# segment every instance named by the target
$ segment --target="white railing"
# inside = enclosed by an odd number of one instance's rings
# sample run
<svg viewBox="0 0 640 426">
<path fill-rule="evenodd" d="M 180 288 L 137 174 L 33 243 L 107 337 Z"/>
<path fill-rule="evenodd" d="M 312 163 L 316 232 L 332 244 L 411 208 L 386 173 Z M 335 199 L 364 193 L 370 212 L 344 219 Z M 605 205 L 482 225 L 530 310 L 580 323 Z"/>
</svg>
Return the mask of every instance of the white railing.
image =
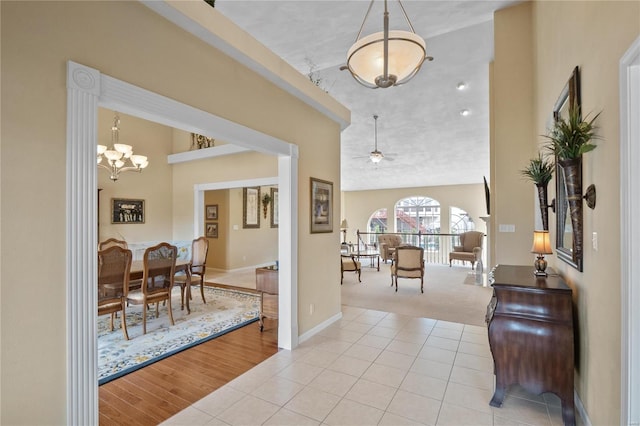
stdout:
<svg viewBox="0 0 640 426">
<path fill-rule="evenodd" d="M 357 231 L 358 243 L 359 247 L 363 250 L 372 246 L 377 248 L 378 240 L 378 235 L 388 234 L 402 236 L 402 243 L 424 248 L 424 258 L 426 263 L 439 264 L 449 264 L 449 254 L 453 249 L 453 245 L 459 245 L 459 234 L 423 233 L 383 233 L 363 232 Z"/>
</svg>

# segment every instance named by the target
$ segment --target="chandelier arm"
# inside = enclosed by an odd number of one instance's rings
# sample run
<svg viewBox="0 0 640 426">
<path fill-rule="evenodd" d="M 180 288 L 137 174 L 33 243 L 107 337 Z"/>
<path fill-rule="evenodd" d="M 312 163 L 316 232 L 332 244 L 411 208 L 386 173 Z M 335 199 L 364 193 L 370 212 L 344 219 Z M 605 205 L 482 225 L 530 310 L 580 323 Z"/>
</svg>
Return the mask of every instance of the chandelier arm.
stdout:
<svg viewBox="0 0 640 426">
<path fill-rule="evenodd" d="M 110 171 L 112 170 L 111 166 L 108 166 L 104 164 L 101 163 L 96 165 L 99 165 L 97 166 L 103 168 Z"/>
<path fill-rule="evenodd" d="M 401 9 L 409 27 L 412 33 L 413 32 L 415 35 L 415 31 L 403 6 L 400 0 L 398 0 L 399 5 Z"/>
<path fill-rule="evenodd" d="M 375 0 L 371 0 L 363 21 L 360 28 L 356 38 L 356 42 L 359 40 L 365 24 L 373 5 L 374 1 Z"/>
<path fill-rule="evenodd" d="M 142 170 L 142 169 L 136 166 L 128 166 L 126 167 L 118 168 L 119 172 L 130 171 L 134 171 L 141 172 Z"/>
</svg>

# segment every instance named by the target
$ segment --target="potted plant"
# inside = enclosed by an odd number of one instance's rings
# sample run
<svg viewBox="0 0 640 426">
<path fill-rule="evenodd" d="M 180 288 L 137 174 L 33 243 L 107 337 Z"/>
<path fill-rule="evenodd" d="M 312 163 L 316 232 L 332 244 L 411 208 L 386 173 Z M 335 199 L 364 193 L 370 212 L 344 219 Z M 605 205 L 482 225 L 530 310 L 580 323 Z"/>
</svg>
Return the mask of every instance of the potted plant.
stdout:
<svg viewBox="0 0 640 426">
<path fill-rule="evenodd" d="M 563 175 L 566 194 L 572 226 L 574 230 L 573 235 L 574 258 L 581 256 L 582 240 L 582 176 L 581 171 L 582 155 L 597 148 L 591 141 L 599 138 L 595 133 L 596 127 L 593 122 L 599 117 L 600 112 L 590 119 L 581 117 L 580 107 L 571 106 L 567 118 L 557 117 L 549 134 L 545 136 L 548 140 L 547 149 L 555 155 L 556 160 Z M 560 210 L 564 206 L 557 206 Z"/>
<path fill-rule="evenodd" d="M 543 226 L 543 230 L 548 230 L 548 215 L 547 192 L 548 185 L 553 175 L 554 163 L 543 157 L 539 152 L 536 158 L 531 159 L 529 163 L 525 169 L 520 170 L 521 174 L 536 185 L 538 192 L 539 201 Z"/>
</svg>

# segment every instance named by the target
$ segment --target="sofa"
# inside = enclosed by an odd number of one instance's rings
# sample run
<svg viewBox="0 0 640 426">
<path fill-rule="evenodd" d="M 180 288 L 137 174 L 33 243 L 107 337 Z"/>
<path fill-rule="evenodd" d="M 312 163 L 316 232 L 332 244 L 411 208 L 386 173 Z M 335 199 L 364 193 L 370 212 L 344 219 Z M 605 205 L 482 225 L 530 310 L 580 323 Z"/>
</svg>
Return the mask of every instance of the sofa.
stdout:
<svg viewBox="0 0 640 426">
<path fill-rule="evenodd" d="M 476 262 L 482 257 L 482 248 L 484 233 L 477 231 L 470 231 L 459 234 L 460 245 L 454 245 L 453 251 L 449 253 L 450 268 L 453 260 L 459 260 L 463 262 L 469 261 L 473 270 Z"/>
<path fill-rule="evenodd" d="M 390 234 L 382 234 L 378 236 L 378 246 L 380 251 L 380 255 L 382 259 L 385 263 L 389 260 L 391 260 L 396 247 L 403 245 L 402 238 L 400 235 Z"/>
</svg>

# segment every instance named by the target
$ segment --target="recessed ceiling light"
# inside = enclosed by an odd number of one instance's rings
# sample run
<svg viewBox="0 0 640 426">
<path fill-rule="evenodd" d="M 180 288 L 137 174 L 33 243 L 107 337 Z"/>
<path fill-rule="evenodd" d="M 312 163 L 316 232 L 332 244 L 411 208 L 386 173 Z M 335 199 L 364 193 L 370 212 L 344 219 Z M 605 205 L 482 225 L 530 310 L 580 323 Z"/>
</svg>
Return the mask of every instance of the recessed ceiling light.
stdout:
<svg viewBox="0 0 640 426">
<path fill-rule="evenodd" d="M 463 90 L 467 88 L 467 84 L 464 82 L 459 82 L 456 87 L 459 90 Z"/>
<path fill-rule="evenodd" d="M 468 109 L 464 109 L 460 111 L 460 115 L 465 116 L 465 117 L 469 115 L 470 115 L 470 111 Z"/>
</svg>

